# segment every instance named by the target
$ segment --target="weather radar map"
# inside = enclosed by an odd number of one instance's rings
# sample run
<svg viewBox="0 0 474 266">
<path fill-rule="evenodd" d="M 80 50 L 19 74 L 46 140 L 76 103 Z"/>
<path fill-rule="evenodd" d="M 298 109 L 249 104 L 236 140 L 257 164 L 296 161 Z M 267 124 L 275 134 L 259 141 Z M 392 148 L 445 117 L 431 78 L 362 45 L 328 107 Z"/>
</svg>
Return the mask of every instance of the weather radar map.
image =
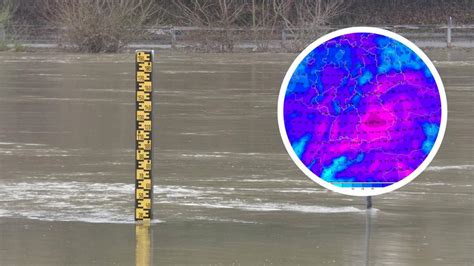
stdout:
<svg viewBox="0 0 474 266">
<path fill-rule="evenodd" d="M 304 50 L 290 68 L 283 82 L 279 102 L 279 122 L 281 135 L 289 154 L 297 164 L 310 178 L 331 190 L 350 195 L 375 195 L 391 191 L 406 184 L 422 172 L 433 158 L 439 146 L 445 131 L 447 110 L 444 88 L 438 73 L 429 59 L 413 44 L 395 33 L 375 28 L 350 28 L 335 32 L 320 39 Z"/>
</svg>

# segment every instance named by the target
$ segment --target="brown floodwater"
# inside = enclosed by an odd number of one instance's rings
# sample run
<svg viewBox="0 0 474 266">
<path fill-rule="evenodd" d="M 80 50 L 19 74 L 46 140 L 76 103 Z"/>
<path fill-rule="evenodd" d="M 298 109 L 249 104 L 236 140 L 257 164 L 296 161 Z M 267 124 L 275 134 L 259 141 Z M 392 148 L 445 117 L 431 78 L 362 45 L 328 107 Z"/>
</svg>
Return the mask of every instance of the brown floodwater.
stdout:
<svg viewBox="0 0 474 266">
<path fill-rule="evenodd" d="M 440 72 L 446 88 L 449 113 L 447 131 L 439 153 L 426 171 L 408 185 L 394 192 L 372 198 L 375 209 L 366 212 L 364 199 L 330 192 L 305 177 L 289 158 L 281 141 L 277 125 L 276 108 L 280 82 L 296 54 L 213 54 L 157 53 L 155 67 L 154 122 L 154 212 L 156 220 L 148 227 L 136 227 L 133 221 L 134 199 L 134 54 L 94 55 L 44 52 L 26 53 L 0 53 L 0 265 L 131 265 L 135 264 L 180 265 L 468 265 L 474 264 L 474 203 L 473 199 L 474 167 L 474 104 L 474 54 L 471 50 L 451 49 L 434 49 L 426 51 Z"/>
</svg>

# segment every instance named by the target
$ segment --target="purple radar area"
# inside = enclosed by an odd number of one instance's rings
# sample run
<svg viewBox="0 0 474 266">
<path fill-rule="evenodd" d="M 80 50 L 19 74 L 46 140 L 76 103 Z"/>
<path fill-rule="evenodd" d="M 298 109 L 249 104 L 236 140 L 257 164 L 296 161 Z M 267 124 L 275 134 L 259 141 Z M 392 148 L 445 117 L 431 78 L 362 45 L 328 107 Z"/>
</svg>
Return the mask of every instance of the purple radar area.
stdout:
<svg viewBox="0 0 474 266">
<path fill-rule="evenodd" d="M 386 35 L 372 32 L 355 32 L 337 36 L 326 40 L 305 52 L 293 64 L 282 87 L 279 111 L 280 130 L 292 157 L 307 174 L 310 170 L 310 177 L 330 189 L 334 187 L 349 189 L 382 188 L 390 186 L 410 176 L 426 161 L 432 152 L 436 143 L 440 141 L 440 129 L 444 132 L 445 124 L 443 110 L 445 99 L 444 91 L 437 72 L 428 66 L 429 61 L 400 41 Z"/>
</svg>

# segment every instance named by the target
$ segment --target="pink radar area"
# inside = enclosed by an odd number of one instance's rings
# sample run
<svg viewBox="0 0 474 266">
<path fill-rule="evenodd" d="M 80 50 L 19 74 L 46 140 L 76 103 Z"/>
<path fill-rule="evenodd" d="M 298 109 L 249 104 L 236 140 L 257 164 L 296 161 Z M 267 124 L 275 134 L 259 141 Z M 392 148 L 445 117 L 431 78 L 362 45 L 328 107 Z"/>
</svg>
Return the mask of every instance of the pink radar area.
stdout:
<svg viewBox="0 0 474 266">
<path fill-rule="evenodd" d="M 384 30 L 369 28 L 352 28 L 336 32 L 313 43 L 295 60 L 283 82 L 279 102 L 279 121 L 282 138 L 289 153 L 298 166 L 311 178 L 325 187 L 345 194 L 358 195 L 375 195 L 390 191 L 407 183 L 420 174 L 433 158 L 440 145 L 446 126 L 446 100 L 443 86 L 436 70 L 428 58 L 415 45 L 398 35 Z"/>
</svg>

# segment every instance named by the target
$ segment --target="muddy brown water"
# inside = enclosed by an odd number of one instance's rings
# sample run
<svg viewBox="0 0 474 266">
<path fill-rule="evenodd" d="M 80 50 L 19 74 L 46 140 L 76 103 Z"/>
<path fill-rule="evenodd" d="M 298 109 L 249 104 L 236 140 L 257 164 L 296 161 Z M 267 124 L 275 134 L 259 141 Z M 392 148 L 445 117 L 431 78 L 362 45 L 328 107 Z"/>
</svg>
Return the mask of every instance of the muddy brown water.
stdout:
<svg viewBox="0 0 474 266">
<path fill-rule="evenodd" d="M 165 52 L 156 56 L 154 105 L 155 119 L 154 138 L 155 220 L 151 227 L 150 258 L 154 265 L 436 265 L 472 265 L 474 261 L 473 149 L 474 53 L 470 50 L 427 50 L 446 86 L 449 114 L 447 131 L 440 151 L 427 170 L 410 184 L 392 193 L 374 197 L 374 211 L 366 212 L 364 198 L 346 196 L 327 191 L 304 176 L 289 158 L 279 136 L 276 119 L 276 104 L 281 80 L 296 54 L 188 54 Z M 0 53 L 0 265 L 134 265 L 136 255 L 135 226 L 133 222 L 134 136 L 134 66 L 132 54 L 100 55 L 36 52 L 32 53 Z"/>
</svg>

